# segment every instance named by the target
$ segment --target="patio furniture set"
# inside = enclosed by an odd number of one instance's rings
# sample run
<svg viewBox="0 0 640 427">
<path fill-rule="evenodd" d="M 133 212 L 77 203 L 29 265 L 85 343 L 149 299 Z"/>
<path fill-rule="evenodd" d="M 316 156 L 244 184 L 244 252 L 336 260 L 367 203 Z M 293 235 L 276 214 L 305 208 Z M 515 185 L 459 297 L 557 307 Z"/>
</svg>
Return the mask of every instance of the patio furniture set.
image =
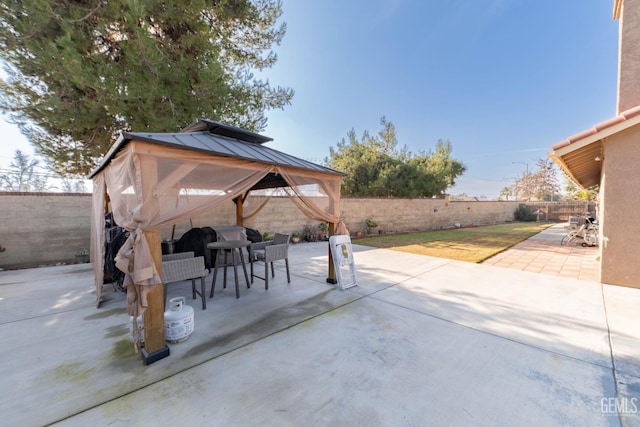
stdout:
<svg viewBox="0 0 640 427">
<path fill-rule="evenodd" d="M 206 250 L 211 251 L 212 266 L 213 274 L 209 298 L 213 298 L 219 268 L 223 268 L 223 288 L 226 288 L 227 274 L 227 267 L 233 267 L 235 283 L 236 298 L 240 297 L 239 286 L 238 263 L 242 266 L 247 287 L 248 289 L 256 277 L 264 281 L 266 290 L 269 284 L 269 264 L 271 268 L 271 278 L 275 277 L 274 261 L 284 260 L 285 264 L 288 284 L 290 281 L 290 276 L 288 258 L 288 248 L 290 235 L 277 233 L 272 241 L 258 242 L 254 243 L 246 239 L 246 234 L 243 227 L 227 227 L 216 229 L 218 240 L 206 243 Z M 205 256 L 196 256 L 195 251 L 188 251 L 162 255 L 162 263 L 165 307 L 167 299 L 167 286 L 172 283 L 191 280 L 192 284 L 192 296 L 194 300 L 198 294 L 202 301 L 202 310 L 206 309 L 206 287 L 205 280 L 210 272 L 205 263 Z M 264 276 L 254 273 L 254 263 L 260 263 L 264 265 Z M 247 272 L 244 248 L 250 266 L 251 280 Z M 196 287 L 196 279 L 200 279 L 200 289 Z"/>
</svg>

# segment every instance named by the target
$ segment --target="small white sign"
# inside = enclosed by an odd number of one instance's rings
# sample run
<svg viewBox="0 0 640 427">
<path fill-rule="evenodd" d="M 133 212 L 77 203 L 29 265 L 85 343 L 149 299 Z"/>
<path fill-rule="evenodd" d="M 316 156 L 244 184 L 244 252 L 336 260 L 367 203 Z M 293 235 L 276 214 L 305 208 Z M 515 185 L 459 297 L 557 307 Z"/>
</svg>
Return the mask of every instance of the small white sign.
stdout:
<svg viewBox="0 0 640 427">
<path fill-rule="evenodd" d="M 336 236 L 331 236 L 329 240 L 330 248 L 336 272 L 336 277 L 338 285 L 341 290 L 345 290 L 358 285 L 356 275 L 354 259 L 350 237 L 346 235 L 334 235 Z"/>
</svg>

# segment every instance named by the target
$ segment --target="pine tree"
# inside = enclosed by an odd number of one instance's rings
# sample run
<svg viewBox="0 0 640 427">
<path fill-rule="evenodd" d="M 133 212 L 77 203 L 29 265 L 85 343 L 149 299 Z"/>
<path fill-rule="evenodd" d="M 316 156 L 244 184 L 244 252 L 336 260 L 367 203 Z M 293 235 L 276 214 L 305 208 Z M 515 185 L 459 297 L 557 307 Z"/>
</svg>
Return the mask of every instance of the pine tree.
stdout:
<svg viewBox="0 0 640 427">
<path fill-rule="evenodd" d="M 0 109 L 10 113 L 12 120 L 51 163 L 55 171 L 64 176 L 87 174 L 106 153 L 121 130 L 164 132 L 175 132 L 200 117 L 223 121 L 255 131 L 262 131 L 266 125 L 265 110 L 282 107 L 290 102 L 294 92 L 289 88 L 275 87 L 253 75 L 253 70 L 262 70 L 273 66 L 277 59 L 271 48 L 282 40 L 287 25 L 278 22 L 281 15 L 281 2 L 276 0 L 108 0 L 81 1 L 77 0 L 4 0 L 0 6 L 0 57 L 5 61 L 8 77 L 0 82 Z"/>
</svg>

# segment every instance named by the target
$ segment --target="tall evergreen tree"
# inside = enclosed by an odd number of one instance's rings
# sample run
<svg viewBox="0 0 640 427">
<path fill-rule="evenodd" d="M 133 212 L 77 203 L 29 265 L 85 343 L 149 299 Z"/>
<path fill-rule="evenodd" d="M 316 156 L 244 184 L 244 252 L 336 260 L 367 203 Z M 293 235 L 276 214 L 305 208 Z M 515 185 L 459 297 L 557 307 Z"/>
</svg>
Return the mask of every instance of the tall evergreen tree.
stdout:
<svg viewBox="0 0 640 427">
<path fill-rule="evenodd" d="M 27 2 L 20 0 L 4 0 L 0 5 L 0 58 L 5 61 L 8 77 L 0 82 L 0 109 L 7 112 L 41 154 L 47 157 L 56 172 L 64 176 L 86 174 L 107 151 L 120 130 L 170 132 L 178 130 L 199 117 L 223 121 L 255 131 L 262 131 L 266 125 L 265 110 L 282 107 L 290 102 L 294 92 L 289 88 L 275 87 L 253 75 L 253 71 L 272 67 L 277 59 L 271 48 L 282 40 L 287 25 L 277 22 L 282 13 L 280 0 L 92 0 L 42 0 Z"/>
</svg>

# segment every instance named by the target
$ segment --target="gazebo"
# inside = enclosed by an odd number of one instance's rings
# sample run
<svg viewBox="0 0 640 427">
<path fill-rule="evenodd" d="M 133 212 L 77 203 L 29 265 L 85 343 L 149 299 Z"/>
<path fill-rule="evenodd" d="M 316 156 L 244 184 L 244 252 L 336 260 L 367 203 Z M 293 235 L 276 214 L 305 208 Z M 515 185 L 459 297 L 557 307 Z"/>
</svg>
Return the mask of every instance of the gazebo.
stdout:
<svg viewBox="0 0 640 427">
<path fill-rule="evenodd" d="M 281 189 L 304 214 L 314 220 L 329 223 L 329 235 L 348 232 L 339 221 L 340 187 L 344 173 L 265 147 L 271 138 L 222 123 L 201 118 L 177 133 L 123 132 L 97 168 L 90 174 L 93 184 L 91 235 L 91 258 L 95 276 L 96 304 L 99 308 L 104 277 L 105 213 L 111 211 L 115 222 L 128 231 L 129 236 L 119 253 L 117 265 L 125 274 L 128 313 L 135 318 L 144 313 L 145 346 L 141 354 L 147 365 L 170 354 L 164 338 L 160 230 L 211 210 L 230 200 L 236 203 L 236 223 L 243 226 L 243 219 L 256 214 L 264 205 L 247 215 L 242 211 L 244 203 L 252 190 Z M 330 255 L 327 282 L 335 283 L 335 270 Z"/>
</svg>

